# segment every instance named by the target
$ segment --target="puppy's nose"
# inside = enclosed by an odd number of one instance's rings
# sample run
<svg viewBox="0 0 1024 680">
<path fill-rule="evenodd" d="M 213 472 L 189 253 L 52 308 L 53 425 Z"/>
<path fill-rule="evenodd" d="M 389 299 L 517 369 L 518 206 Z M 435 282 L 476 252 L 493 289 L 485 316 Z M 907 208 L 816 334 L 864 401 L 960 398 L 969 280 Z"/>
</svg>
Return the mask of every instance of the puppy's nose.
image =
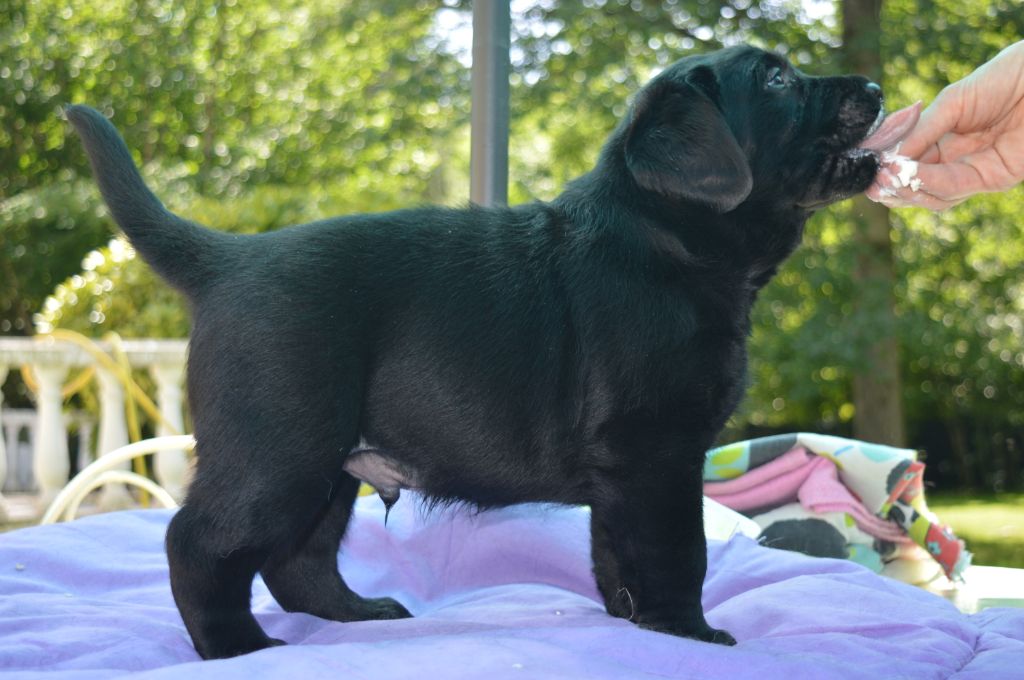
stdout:
<svg viewBox="0 0 1024 680">
<path fill-rule="evenodd" d="M 872 81 L 868 81 L 866 85 L 866 89 L 880 100 L 884 99 L 884 96 L 882 92 L 882 88 L 876 83 Z"/>
</svg>

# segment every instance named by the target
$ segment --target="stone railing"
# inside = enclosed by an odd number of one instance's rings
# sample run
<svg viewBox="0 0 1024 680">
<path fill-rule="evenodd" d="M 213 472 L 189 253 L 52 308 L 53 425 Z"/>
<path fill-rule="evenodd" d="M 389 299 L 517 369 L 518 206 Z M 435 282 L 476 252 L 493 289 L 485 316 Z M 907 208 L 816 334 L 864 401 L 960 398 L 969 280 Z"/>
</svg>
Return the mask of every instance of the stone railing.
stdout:
<svg viewBox="0 0 1024 680">
<path fill-rule="evenodd" d="M 0 442 L 0 452 L 6 447 L 6 479 L 4 479 L 4 460 L 0 456 L 0 492 L 15 493 L 35 493 L 36 487 L 32 468 L 37 420 L 37 412 L 33 409 L 15 409 L 5 408 L 0 413 L 0 419 L 5 437 Z M 77 456 L 71 456 L 72 470 L 81 470 L 93 460 L 93 454 L 91 445 L 93 432 L 95 428 L 95 418 L 84 412 L 67 411 L 64 415 L 65 428 L 78 434 L 69 438 L 69 442 L 75 445 Z"/>
<path fill-rule="evenodd" d="M 73 369 L 89 366 L 95 367 L 100 409 L 96 452 L 97 456 L 121 447 L 129 442 L 124 386 L 113 373 L 95 361 L 88 352 L 76 345 L 47 338 L 0 337 L 0 386 L 12 371 L 27 367 L 37 385 L 35 421 L 32 427 L 33 471 L 38 494 L 37 507 L 42 511 L 68 480 L 70 465 L 62 389 Z M 122 341 L 121 346 L 131 367 L 147 369 L 157 386 L 156 404 L 166 424 L 160 424 L 157 435 L 184 433 L 182 382 L 186 358 L 187 340 L 142 339 Z M 156 480 L 180 501 L 186 481 L 187 459 L 183 450 L 156 453 L 155 466 Z M 104 488 L 98 504 L 105 510 L 131 505 L 131 500 L 124 486 L 111 485 Z M 5 438 L 0 435 L 0 489 L 6 477 L 7 460 Z M 2 393 L 0 393 L 0 422 L 13 428 L 2 416 Z M 108 343 L 98 342 L 98 346 L 106 352 L 112 349 Z M 13 440 L 8 431 L 7 441 Z"/>
</svg>

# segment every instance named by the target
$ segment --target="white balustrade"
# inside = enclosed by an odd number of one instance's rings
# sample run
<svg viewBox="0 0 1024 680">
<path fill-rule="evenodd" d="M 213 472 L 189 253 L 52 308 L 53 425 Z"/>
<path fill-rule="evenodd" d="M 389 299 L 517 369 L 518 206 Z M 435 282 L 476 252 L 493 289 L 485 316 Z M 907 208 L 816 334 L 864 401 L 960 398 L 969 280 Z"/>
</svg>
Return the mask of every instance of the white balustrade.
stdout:
<svg viewBox="0 0 1024 680">
<path fill-rule="evenodd" d="M 180 362 L 174 363 L 157 363 L 150 366 L 150 372 L 157 386 L 157 401 L 162 415 L 167 424 L 159 423 L 158 436 L 166 436 L 184 433 L 183 398 L 181 385 L 184 374 L 184 365 Z M 188 460 L 184 450 L 162 450 L 155 453 L 155 471 L 158 480 L 177 502 L 181 502 L 184 496 L 188 466 Z"/>
<path fill-rule="evenodd" d="M 38 384 L 35 419 L 29 435 L 33 445 L 33 472 L 38 492 L 38 506 L 43 509 L 67 482 L 70 468 L 66 422 L 61 391 L 71 370 L 96 364 L 91 356 L 76 345 L 47 338 L 0 337 L 0 387 L 10 370 L 26 366 Z M 178 432 L 160 424 L 159 434 L 184 433 L 183 398 L 181 385 L 188 343 L 184 340 L 145 339 L 123 341 L 122 347 L 131 367 L 148 369 L 158 385 L 157 405 L 162 415 Z M 99 455 L 126 445 L 128 437 L 125 415 L 125 396 L 123 386 L 105 369 L 97 367 L 101 408 L 97 449 Z M 157 454 L 156 471 L 160 482 L 178 499 L 183 495 L 187 476 L 187 459 L 183 450 Z M 129 497 L 123 486 L 108 486 L 101 498 L 101 507 L 120 507 Z M 91 431 L 89 422 L 75 418 L 79 429 L 79 441 L 86 447 Z M 4 436 L 0 436 L 0 489 L 7 473 Z M 18 428 L 8 428 L 7 448 L 18 445 Z M 88 452 L 79 451 L 79 460 L 89 460 Z M 107 352 L 111 349 L 107 343 L 99 342 L 99 346 Z"/>
<path fill-rule="evenodd" d="M 7 461 L 7 476 L 2 489 L 9 493 L 34 493 L 36 489 L 33 470 L 33 454 L 38 424 L 38 412 L 33 409 L 17 409 L 5 408 L 0 415 L 0 420 L 6 433 L 4 445 Z M 76 469 L 80 470 L 93 461 L 92 436 L 95 424 L 91 415 L 81 411 L 66 411 L 64 415 L 65 430 L 69 432 L 76 431 L 78 435 L 71 440 L 76 442 L 77 456 L 74 460 Z"/>
<path fill-rule="evenodd" d="M 99 368 L 96 373 L 99 386 L 100 414 L 100 425 L 97 451 L 102 455 L 127 445 L 129 441 L 126 413 L 125 392 L 117 376 L 104 368 Z M 99 501 L 99 507 L 105 511 L 128 508 L 133 502 L 125 487 L 118 484 L 109 484 L 103 487 Z M 130 469 L 130 462 L 123 462 L 119 467 L 126 471 Z"/>
<path fill-rule="evenodd" d="M 31 368 L 38 385 L 37 403 L 38 421 L 34 452 L 34 475 L 39 488 L 40 506 L 47 506 L 67 481 L 70 468 L 67 439 L 62 410 L 62 385 L 69 371 L 69 366 L 55 363 L 36 363 Z"/>
<path fill-rule="evenodd" d="M 26 457 L 24 450 L 26 446 L 30 449 L 34 446 L 35 430 L 38 421 L 36 412 L 25 409 L 13 409 L 7 408 L 0 415 L 0 421 L 6 431 L 5 443 L 7 463 L 7 473 L 3 488 L 9 491 L 25 491 L 33 486 L 31 467 L 32 459 L 30 451 Z M 25 432 L 27 441 L 23 444 L 20 437 Z"/>
</svg>

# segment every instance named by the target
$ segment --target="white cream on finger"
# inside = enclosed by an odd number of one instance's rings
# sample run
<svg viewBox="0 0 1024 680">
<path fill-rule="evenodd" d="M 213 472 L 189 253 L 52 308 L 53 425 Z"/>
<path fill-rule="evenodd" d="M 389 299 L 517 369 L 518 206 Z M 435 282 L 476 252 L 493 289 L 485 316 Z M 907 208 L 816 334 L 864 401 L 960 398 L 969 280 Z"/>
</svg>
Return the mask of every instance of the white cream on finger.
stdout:
<svg viewBox="0 0 1024 680">
<path fill-rule="evenodd" d="M 922 181 L 917 175 L 919 167 L 918 162 L 898 154 L 898 144 L 893 152 L 883 151 L 881 155 L 882 164 L 888 171 L 885 177 L 889 180 L 892 189 L 910 188 L 915 193 L 922 187 Z"/>
</svg>

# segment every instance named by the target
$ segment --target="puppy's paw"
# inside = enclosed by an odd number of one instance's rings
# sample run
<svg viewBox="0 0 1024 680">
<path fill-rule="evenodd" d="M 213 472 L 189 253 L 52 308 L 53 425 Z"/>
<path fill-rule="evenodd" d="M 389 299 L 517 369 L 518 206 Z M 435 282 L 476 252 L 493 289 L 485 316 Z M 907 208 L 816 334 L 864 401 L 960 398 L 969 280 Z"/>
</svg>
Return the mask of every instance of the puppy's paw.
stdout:
<svg viewBox="0 0 1024 680">
<path fill-rule="evenodd" d="M 737 644 L 736 639 L 729 633 L 723 630 L 713 628 L 703 622 L 697 625 L 689 625 L 675 622 L 657 623 L 640 622 L 639 625 L 643 628 L 680 637 L 689 638 L 726 646 L 733 646 Z"/>
<path fill-rule="evenodd" d="M 385 619 L 392 619 L 411 618 L 412 614 L 400 603 L 395 599 L 387 597 L 375 598 L 367 600 L 373 605 L 373 610 L 376 614 L 374 618 Z"/>
<path fill-rule="evenodd" d="M 349 621 L 377 620 L 389 620 L 407 618 L 411 618 L 412 614 L 401 604 L 393 598 L 383 597 L 381 598 L 361 598 L 350 606 Z"/>
<path fill-rule="evenodd" d="M 737 640 L 731 634 L 724 630 L 708 627 L 704 632 L 696 638 L 703 641 L 726 646 L 733 646 L 737 644 Z"/>
</svg>

